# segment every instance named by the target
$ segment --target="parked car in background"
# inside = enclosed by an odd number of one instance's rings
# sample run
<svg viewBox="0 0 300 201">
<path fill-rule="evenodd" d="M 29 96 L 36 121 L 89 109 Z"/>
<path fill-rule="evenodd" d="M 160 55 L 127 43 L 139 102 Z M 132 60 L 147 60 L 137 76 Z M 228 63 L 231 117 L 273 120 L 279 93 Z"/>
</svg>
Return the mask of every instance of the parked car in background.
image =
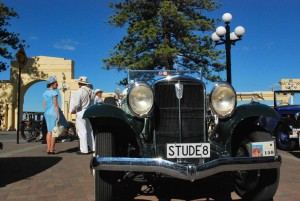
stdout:
<svg viewBox="0 0 300 201">
<path fill-rule="evenodd" d="M 290 151 L 294 149 L 295 147 L 299 147 L 299 143 L 300 139 L 299 137 L 300 133 L 300 90 L 281 90 L 279 91 L 274 91 L 274 108 L 280 116 L 280 120 L 276 127 L 275 132 L 277 147 L 283 150 Z"/>
<path fill-rule="evenodd" d="M 187 200 L 191 200 L 203 197 L 211 197 L 217 200 L 230 200 L 231 191 L 234 191 L 245 200 L 253 200 L 260 201 L 271 200 L 275 194 L 279 183 L 281 159 L 277 152 L 273 138 L 260 122 L 265 118 L 273 118 L 278 119 L 278 115 L 271 107 L 255 102 L 237 106 L 236 93 L 230 84 L 223 82 L 216 83 L 209 95 L 198 71 L 128 71 L 128 78 L 129 88 L 120 108 L 113 105 L 100 103 L 89 107 L 84 114 L 84 118 L 89 118 L 94 130 L 96 145 L 96 150 L 91 162 L 91 167 L 95 173 L 95 196 L 97 201 L 132 200 L 136 195 L 147 194 L 153 194 L 161 200 L 170 200 L 175 198 Z"/>
</svg>

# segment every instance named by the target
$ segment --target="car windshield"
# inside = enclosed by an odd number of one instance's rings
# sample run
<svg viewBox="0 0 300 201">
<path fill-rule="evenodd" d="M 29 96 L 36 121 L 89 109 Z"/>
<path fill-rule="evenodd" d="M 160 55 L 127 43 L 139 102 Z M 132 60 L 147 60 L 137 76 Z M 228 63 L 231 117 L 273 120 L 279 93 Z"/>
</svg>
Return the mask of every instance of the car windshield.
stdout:
<svg viewBox="0 0 300 201">
<path fill-rule="evenodd" d="M 300 91 L 277 91 L 276 93 L 275 91 L 276 104 L 277 106 L 290 105 L 300 105 Z"/>
<path fill-rule="evenodd" d="M 128 73 L 128 83 L 132 83 L 136 81 L 142 81 L 146 82 L 151 85 L 157 80 L 164 78 L 170 77 L 176 75 L 183 75 L 195 78 L 201 80 L 201 75 L 200 71 L 186 71 L 168 70 L 129 70 Z"/>
</svg>

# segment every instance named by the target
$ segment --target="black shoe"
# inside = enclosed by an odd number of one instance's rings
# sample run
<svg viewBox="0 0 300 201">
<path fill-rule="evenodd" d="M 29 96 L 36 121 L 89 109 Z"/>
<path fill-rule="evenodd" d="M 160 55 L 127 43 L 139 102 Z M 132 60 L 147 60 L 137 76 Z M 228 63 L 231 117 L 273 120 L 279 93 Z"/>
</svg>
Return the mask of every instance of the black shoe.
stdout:
<svg viewBox="0 0 300 201">
<path fill-rule="evenodd" d="M 80 151 L 77 151 L 76 154 L 79 155 L 88 155 L 90 153 L 84 153 Z"/>
</svg>

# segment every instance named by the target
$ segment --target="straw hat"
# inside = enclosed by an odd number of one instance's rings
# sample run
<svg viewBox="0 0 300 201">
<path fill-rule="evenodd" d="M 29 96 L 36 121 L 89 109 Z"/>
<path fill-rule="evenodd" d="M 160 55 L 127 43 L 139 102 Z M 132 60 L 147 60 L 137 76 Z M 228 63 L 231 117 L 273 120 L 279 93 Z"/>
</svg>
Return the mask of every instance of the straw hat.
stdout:
<svg viewBox="0 0 300 201">
<path fill-rule="evenodd" d="M 80 76 L 78 80 L 78 83 L 86 84 L 87 85 L 91 83 L 88 82 L 88 78 L 85 76 Z"/>
<path fill-rule="evenodd" d="M 104 92 L 100 89 L 96 89 L 95 92 L 96 95 L 98 92 Z"/>
</svg>

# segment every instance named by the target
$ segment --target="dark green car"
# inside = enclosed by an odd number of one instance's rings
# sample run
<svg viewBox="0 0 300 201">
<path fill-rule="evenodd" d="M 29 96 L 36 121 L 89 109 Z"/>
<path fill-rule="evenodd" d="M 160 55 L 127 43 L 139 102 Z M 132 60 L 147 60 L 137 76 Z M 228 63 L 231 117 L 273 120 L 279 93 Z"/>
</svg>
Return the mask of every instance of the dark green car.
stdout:
<svg viewBox="0 0 300 201">
<path fill-rule="evenodd" d="M 135 196 L 144 194 L 157 196 L 159 200 L 170 200 L 174 198 L 186 200 L 201 198 L 213 198 L 217 200 L 230 200 L 231 192 L 235 191 L 244 200 L 272 200 L 276 192 L 279 182 L 281 159 L 276 150 L 274 140 L 265 127 L 266 119 L 278 118 L 277 114 L 271 107 L 255 102 L 243 105 L 237 106 L 236 93 L 231 85 L 224 82 L 216 83 L 209 95 L 206 91 L 206 87 L 198 71 L 128 71 L 129 91 L 122 100 L 121 108 L 110 104 L 97 104 L 87 108 L 83 118 L 89 118 L 93 126 L 96 143 L 96 151 L 91 161 L 91 167 L 95 172 L 96 201 L 132 200 Z"/>
</svg>

